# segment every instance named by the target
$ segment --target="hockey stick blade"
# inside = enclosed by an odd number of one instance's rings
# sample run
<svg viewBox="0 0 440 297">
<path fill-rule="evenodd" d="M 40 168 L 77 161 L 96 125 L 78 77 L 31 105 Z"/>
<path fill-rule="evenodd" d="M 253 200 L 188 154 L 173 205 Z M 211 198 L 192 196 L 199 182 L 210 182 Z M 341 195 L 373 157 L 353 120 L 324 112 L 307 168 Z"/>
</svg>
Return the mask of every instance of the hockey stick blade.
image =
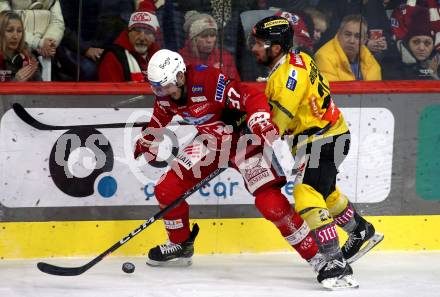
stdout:
<svg viewBox="0 0 440 297">
<path fill-rule="evenodd" d="M 166 207 L 159 211 L 154 216 L 147 220 L 141 225 L 126 236 L 89 262 L 82 266 L 76 267 L 63 267 L 41 262 L 37 263 L 38 270 L 48 274 L 62 276 L 76 276 L 82 274 L 106 257 L 140 233 L 157 220 L 161 218 L 203 186 L 226 169 L 225 167 L 220 167 L 215 170 L 196 184 L 196 185 Z"/>
<path fill-rule="evenodd" d="M 89 267 L 74 267 L 70 268 L 66 267 L 61 267 L 42 262 L 38 262 L 37 265 L 38 269 L 43 272 L 48 274 L 64 276 L 74 276 L 79 275 L 86 271 Z"/>
<path fill-rule="evenodd" d="M 95 128 L 93 129 L 113 128 L 136 127 L 142 127 L 148 124 L 148 122 L 123 123 L 96 124 L 84 125 L 68 125 L 62 126 L 45 124 L 39 121 L 29 114 L 26 110 L 21 104 L 17 103 L 13 103 L 12 107 L 17 116 L 23 121 L 27 124 L 38 130 L 67 130 L 79 128 Z"/>
</svg>

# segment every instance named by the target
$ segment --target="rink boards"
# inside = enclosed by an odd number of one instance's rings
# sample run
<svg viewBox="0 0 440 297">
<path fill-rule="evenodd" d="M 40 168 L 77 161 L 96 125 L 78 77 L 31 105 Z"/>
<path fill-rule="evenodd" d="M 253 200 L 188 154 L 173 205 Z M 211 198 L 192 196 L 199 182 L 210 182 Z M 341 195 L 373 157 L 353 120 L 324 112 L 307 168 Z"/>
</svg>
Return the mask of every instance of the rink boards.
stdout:
<svg viewBox="0 0 440 297">
<path fill-rule="evenodd" d="M 151 113 L 152 99 L 150 95 L 140 96 L 143 86 L 135 85 L 104 86 L 99 84 L 91 86 L 64 85 L 43 90 L 27 85 L 25 89 L 5 87 L 1 96 L 2 110 L 0 124 L 0 168 L 1 180 L 0 203 L 0 258 L 19 258 L 94 255 L 107 248 L 157 212 L 157 202 L 153 193 L 155 183 L 167 167 L 149 167 L 134 163 L 131 156 L 134 138 L 141 128 L 40 131 L 30 127 L 18 118 L 11 108 L 12 103 L 19 102 L 36 118 L 45 123 L 60 125 L 119 123 L 147 120 Z M 426 82 L 421 84 L 402 83 L 333 84 L 336 102 L 343 112 L 352 132 L 352 146 L 349 155 L 341 167 L 338 182 L 341 188 L 361 212 L 368 217 L 385 236 L 385 240 L 378 248 L 382 250 L 440 250 L 440 238 L 436 227 L 440 222 L 440 188 L 436 187 L 439 179 L 440 112 L 440 87 Z M 190 198 L 191 218 L 201 226 L 201 232 L 196 245 L 198 254 L 281 251 L 290 249 L 273 226 L 261 218 L 254 205 L 252 197 L 245 191 L 240 175 L 232 170 L 228 170 Z M 165 238 L 162 222 L 157 222 L 116 252 L 122 255 L 142 255 L 151 246 L 162 242 Z M 178 137 L 180 146 L 190 139 L 191 127 L 175 127 L 173 131 Z M 294 176 L 290 176 L 282 192 L 293 202 L 292 192 Z M 97 148 L 86 141 L 90 135 L 98 135 L 102 145 Z M 55 153 L 60 150 L 66 152 L 60 156 Z"/>
</svg>

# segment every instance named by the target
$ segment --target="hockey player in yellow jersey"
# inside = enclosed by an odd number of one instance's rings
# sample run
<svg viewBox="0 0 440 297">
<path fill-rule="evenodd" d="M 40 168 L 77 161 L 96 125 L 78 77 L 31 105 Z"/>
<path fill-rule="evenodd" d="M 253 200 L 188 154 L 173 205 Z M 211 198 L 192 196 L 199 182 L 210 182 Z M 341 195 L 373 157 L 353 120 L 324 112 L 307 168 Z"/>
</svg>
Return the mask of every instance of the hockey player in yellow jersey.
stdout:
<svg viewBox="0 0 440 297">
<path fill-rule="evenodd" d="M 350 132 L 342 114 L 332 99 L 328 82 L 321 74 L 313 59 L 305 53 L 292 49 L 293 32 L 287 20 L 278 16 L 271 16 L 260 21 L 253 27 L 249 41 L 249 45 L 258 63 L 270 68 L 265 92 L 272 109 L 273 122 L 278 126 L 280 134 L 292 145 L 292 152 L 295 156 L 297 172 L 294 191 L 295 209 L 308 224 L 319 247 L 319 252 L 326 257 L 326 261 L 319 270 L 317 279 L 326 287 L 333 289 L 338 288 L 351 288 L 359 286 L 352 276 L 353 272 L 349 264 L 366 253 L 383 239 L 383 235 L 375 232 L 373 225 L 360 216 L 348 199 L 336 186 L 337 168 L 348 153 L 350 142 Z M 348 233 L 349 237 L 341 249 L 336 229 L 336 224 Z"/>
</svg>

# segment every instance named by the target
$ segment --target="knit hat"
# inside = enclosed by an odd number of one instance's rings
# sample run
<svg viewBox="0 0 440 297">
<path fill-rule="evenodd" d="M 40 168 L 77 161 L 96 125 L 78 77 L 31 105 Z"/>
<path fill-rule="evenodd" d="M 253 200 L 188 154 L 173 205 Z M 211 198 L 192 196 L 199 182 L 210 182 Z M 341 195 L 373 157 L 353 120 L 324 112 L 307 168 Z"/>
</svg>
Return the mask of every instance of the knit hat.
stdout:
<svg viewBox="0 0 440 297">
<path fill-rule="evenodd" d="M 183 27 L 184 30 L 190 39 L 194 39 L 193 38 L 207 29 L 213 29 L 217 30 L 217 24 L 215 20 L 210 14 L 200 13 L 196 11 L 188 11 L 185 15 L 185 21 Z"/>
<path fill-rule="evenodd" d="M 149 28 L 156 32 L 159 27 L 159 25 L 157 17 L 153 14 L 149 12 L 143 11 L 138 11 L 131 14 L 128 26 L 128 29 L 133 29 L 131 28 L 138 27 Z"/>
<path fill-rule="evenodd" d="M 412 37 L 417 36 L 429 36 L 434 39 L 434 32 L 431 27 L 429 16 L 429 10 L 423 7 L 416 6 L 411 18 L 413 18 L 409 26 L 408 31 L 404 38 L 406 44 Z"/>
</svg>

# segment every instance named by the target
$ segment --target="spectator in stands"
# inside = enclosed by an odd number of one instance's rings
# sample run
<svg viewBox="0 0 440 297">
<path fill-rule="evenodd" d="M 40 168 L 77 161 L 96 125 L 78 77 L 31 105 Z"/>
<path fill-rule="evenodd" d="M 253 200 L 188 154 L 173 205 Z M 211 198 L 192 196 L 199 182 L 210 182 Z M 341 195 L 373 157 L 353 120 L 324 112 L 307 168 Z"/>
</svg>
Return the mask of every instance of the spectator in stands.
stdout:
<svg viewBox="0 0 440 297">
<path fill-rule="evenodd" d="M 36 50 L 41 57 L 40 62 L 42 63 L 44 80 L 51 80 L 51 59 L 56 55 L 56 50 L 60 43 L 63 36 L 65 26 L 60 4 L 58 0 L 44 0 L 40 1 L 26 0 L 2 0 L 0 3 L 0 11 L 7 10 L 12 10 L 16 12 L 21 16 L 26 34 L 26 41 L 32 50 Z"/>
<path fill-rule="evenodd" d="M 338 32 L 334 38 L 327 43 L 316 52 L 315 59 L 318 66 L 321 71 L 329 81 L 369 80 L 381 80 L 381 68 L 372 54 L 364 44 L 367 32 L 367 23 L 361 15 L 348 15 L 343 19 Z"/>
<path fill-rule="evenodd" d="M 220 69 L 229 77 L 237 80 L 241 80 L 235 64 L 234 58 L 231 53 L 224 49 L 221 53 L 217 46 L 217 24 L 213 17 L 208 14 L 202 13 L 195 11 L 190 11 L 185 14 L 185 22 L 183 28 L 186 34 L 186 38 L 185 45 L 179 52 L 187 63 L 195 65 L 200 64 L 205 64 Z"/>
<path fill-rule="evenodd" d="M 366 45 L 370 51 L 375 57 L 378 62 L 382 65 L 382 59 L 389 57 L 396 57 L 397 53 L 395 49 L 395 43 L 392 38 L 390 23 L 385 9 L 383 0 L 364 0 L 360 1 L 344 0 L 320 0 L 317 7 L 327 15 L 329 22 L 329 26 L 327 32 L 323 36 L 319 46 L 321 46 L 332 38 L 339 29 L 339 26 L 343 18 L 348 15 L 355 14 L 360 14 L 364 17 L 368 24 L 368 35 L 366 41 Z"/>
<path fill-rule="evenodd" d="M 314 32 L 314 25 L 312 19 L 307 15 L 301 12 L 294 12 L 280 11 L 274 14 L 283 17 L 288 20 L 294 34 L 293 39 L 293 45 L 295 49 L 298 49 L 307 53 L 312 56 L 314 51 L 313 46 L 313 39 L 312 32 Z"/>
<path fill-rule="evenodd" d="M 403 40 L 407 34 L 411 27 L 412 20 L 416 20 L 413 15 L 416 12 L 422 7 L 430 11 L 429 12 L 428 19 L 430 23 L 430 28 L 434 31 L 435 37 L 435 43 L 434 45 L 437 51 L 440 52 L 440 3 L 436 0 L 409 0 L 404 4 L 399 6 L 392 12 L 391 19 L 391 26 L 393 37 L 397 40 Z"/>
<path fill-rule="evenodd" d="M 313 25 L 313 31 L 311 35 L 314 48 L 314 52 L 318 49 L 316 47 L 319 43 L 323 34 L 327 31 L 328 25 L 328 19 L 327 21 L 326 15 L 317 9 L 312 7 L 307 7 L 304 11 L 305 15 L 307 15 L 312 19 Z"/>
<path fill-rule="evenodd" d="M 99 80 L 105 82 L 140 81 L 138 82 L 146 81 L 146 73 L 148 62 L 151 57 L 159 48 L 158 44 L 155 41 L 155 33 L 159 25 L 156 16 L 148 12 L 139 12 L 132 13 L 128 26 L 128 29 L 120 33 L 113 45 L 107 48 L 102 57 L 99 67 Z"/>
<path fill-rule="evenodd" d="M 0 82 L 11 81 L 17 81 L 21 82 L 28 81 L 34 81 L 41 80 L 38 61 L 32 56 L 26 47 L 25 40 L 25 34 L 22 21 L 19 15 L 12 11 L 2 11 L 0 14 L 0 41 L 1 45 L 0 52 Z"/>
<path fill-rule="evenodd" d="M 59 80 L 98 81 L 98 64 L 104 49 L 112 44 L 122 31 L 126 29 L 131 14 L 136 10 L 133 1 L 121 0 L 92 0 L 82 1 L 81 22 L 79 23 L 79 6 L 81 0 L 60 0 L 62 10 L 65 21 L 66 28 L 64 36 L 57 52 L 57 60 L 61 66 L 58 70 Z M 80 55 L 77 55 L 78 50 Z"/>
<path fill-rule="evenodd" d="M 421 7 L 412 12 L 413 20 L 403 40 L 398 41 L 398 48 L 401 55 L 401 61 L 400 68 L 398 68 L 393 77 L 386 77 L 390 79 L 406 79 L 410 80 L 431 79 L 439 80 L 440 70 L 439 66 L 440 60 L 440 54 L 435 50 L 434 46 L 435 36 L 429 18 L 429 10 Z"/>
</svg>

